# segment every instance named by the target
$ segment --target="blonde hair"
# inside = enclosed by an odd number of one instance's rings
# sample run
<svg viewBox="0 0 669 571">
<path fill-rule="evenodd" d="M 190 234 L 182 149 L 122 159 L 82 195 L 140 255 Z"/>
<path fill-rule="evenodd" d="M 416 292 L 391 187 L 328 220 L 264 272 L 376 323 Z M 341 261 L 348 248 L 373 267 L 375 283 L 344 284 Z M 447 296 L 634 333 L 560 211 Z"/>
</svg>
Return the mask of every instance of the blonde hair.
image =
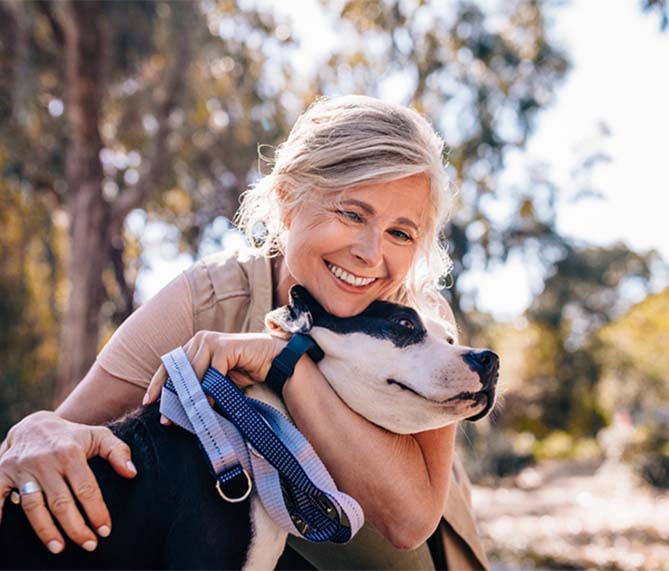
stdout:
<svg viewBox="0 0 669 571">
<path fill-rule="evenodd" d="M 336 201 L 342 190 L 366 183 L 391 181 L 417 174 L 425 174 L 430 179 L 431 209 L 416 258 L 407 276 L 403 291 L 398 293 L 397 301 L 411 305 L 433 316 L 442 282 L 451 269 L 450 257 L 440 242 L 439 235 L 449 216 L 452 203 L 452 196 L 444 165 L 444 143 L 426 119 L 413 109 L 365 96 L 346 96 L 329 99 L 318 99 L 298 118 L 286 141 L 276 148 L 273 158 L 259 156 L 273 166 L 272 170 L 243 194 L 236 222 L 252 244 L 268 257 L 282 252 L 284 229 L 281 222 L 281 206 L 290 214 L 296 212 L 307 200 Z"/>
</svg>

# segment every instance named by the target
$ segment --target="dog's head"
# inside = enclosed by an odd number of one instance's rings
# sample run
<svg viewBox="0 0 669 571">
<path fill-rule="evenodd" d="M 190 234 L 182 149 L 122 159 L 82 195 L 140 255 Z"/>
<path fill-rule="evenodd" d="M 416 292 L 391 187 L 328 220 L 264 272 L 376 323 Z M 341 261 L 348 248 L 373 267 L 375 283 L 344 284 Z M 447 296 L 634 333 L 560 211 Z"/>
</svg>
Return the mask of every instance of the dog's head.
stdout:
<svg viewBox="0 0 669 571">
<path fill-rule="evenodd" d="M 375 301 L 359 314 L 348 318 L 340 318 L 329 314 L 302 286 L 292 286 L 289 304 L 269 313 L 266 318 L 268 329 L 275 334 L 286 337 L 294 333 L 309 333 L 326 354 L 319 367 L 337 394 L 354 410 L 376 424 L 396 433 L 414 433 L 447 425 L 462 419 L 477 420 L 487 415 L 494 405 L 499 364 L 498 356 L 491 351 L 456 345 L 452 336 L 435 322 L 423 319 L 412 308 L 386 301 Z"/>
</svg>

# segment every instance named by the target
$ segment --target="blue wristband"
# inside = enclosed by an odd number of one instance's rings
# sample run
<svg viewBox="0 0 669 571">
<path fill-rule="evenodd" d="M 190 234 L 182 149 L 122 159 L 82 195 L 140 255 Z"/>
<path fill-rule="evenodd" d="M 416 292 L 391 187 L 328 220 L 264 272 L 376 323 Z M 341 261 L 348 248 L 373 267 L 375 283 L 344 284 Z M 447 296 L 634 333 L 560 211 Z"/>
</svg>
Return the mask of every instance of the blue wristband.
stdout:
<svg viewBox="0 0 669 571">
<path fill-rule="evenodd" d="M 265 379 L 265 383 L 278 395 L 281 396 L 284 385 L 287 380 L 293 373 L 298 360 L 306 353 L 310 356 L 315 363 L 319 361 L 323 358 L 324 354 L 311 336 L 305 334 L 295 333 L 286 346 L 273 360 L 269 371 Z"/>
</svg>

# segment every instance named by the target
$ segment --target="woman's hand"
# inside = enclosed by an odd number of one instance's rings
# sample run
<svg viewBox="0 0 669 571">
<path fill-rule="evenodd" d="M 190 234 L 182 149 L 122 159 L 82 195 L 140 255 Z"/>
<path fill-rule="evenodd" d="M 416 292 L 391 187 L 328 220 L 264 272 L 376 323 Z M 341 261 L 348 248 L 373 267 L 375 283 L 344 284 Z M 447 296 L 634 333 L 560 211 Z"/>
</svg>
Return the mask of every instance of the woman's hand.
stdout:
<svg viewBox="0 0 669 571">
<path fill-rule="evenodd" d="M 97 536 L 87 525 L 75 503 L 74 495 L 83 508 L 90 524 L 100 536 L 107 537 L 111 531 L 111 520 L 95 477 L 87 463 L 87 459 L 98 455 L 108 460 L 119 475 L 130 478 L 136 475 L 129 447 L 107 428 L 73 423 L 62 418 L 53 412 L 41 411 L 29 415 L 10 430 L 3 446 L 0 458 L 0 514 L 5 499 L 12 488 L 19 488 L 29 482 L 36 482 L 43 491 L 22 495 L 21 505 L 31 525 L 40 539 L 52 553 L 59 553 L 66 546 L 63 538 L 55 524 L 52 515 L 56 518 L 65 533 L 75 542 L 88 551 L 94 550 L 97 545 Z"/>
<path fill-rule="evenodd" d="M 200 331 L 183 347 L 198 378 L 202 377 L 210 365 L 229 377 L 238 387 L 243 388 L 264 381 L 273 360 L 286 345 L 288 341 L 263 333 L 227 333 L 208 331 Z M 146 406 L 157 399 L 167 378 L 165 369 L 162 364 L 152 378 L 143 401 Z"/>
</svg>

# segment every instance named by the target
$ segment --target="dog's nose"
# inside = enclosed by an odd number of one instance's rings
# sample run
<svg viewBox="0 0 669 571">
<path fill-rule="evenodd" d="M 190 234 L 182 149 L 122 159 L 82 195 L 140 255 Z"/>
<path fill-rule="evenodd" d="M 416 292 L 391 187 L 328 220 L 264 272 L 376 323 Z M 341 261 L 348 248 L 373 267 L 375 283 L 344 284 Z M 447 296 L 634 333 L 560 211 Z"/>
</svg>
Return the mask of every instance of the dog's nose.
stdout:
<svg viewBox="0 0 669 571">
<path fill-rule="evenodd" d="M 462 356 L 471 369 L 479 374 L 482 384 L 486 386 L 495 380 L 499 369 L 499 358 L 497 354 L 489 350 L 471 351 Z"/>
</svg>

